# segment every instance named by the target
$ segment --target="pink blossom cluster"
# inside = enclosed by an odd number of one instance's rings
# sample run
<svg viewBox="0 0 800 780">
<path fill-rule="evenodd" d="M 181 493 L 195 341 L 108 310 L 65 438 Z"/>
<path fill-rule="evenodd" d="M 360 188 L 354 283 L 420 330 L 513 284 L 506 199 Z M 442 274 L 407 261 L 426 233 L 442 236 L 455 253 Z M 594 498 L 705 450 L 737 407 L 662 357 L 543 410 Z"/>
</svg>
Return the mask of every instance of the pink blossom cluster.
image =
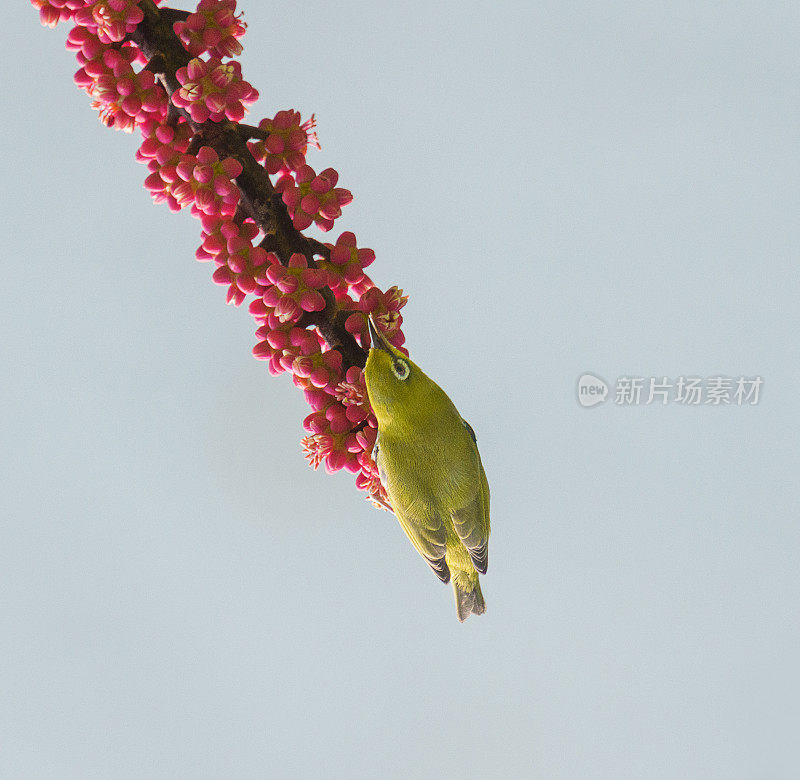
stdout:
<svg viewBox="0 0 800 780">
<path fill-rule="evenodd" d="M 201 214 L 213 218 L 232 218 L 239 200 L 239 190 L 233 181 L 242 171 L 242 164 L 232 158 L 227 158 L 221 161 L 213 147 L 203 146 L 196 155 L 184 154 L 175 167 L 175 171 L 180 181 L 175 180 L 172 192 L 179 205 L 189 206 Z"/>
<path fill-rule="evenodd" d="M 172 101 L 177 107 L 185 109 L 195 123 L 202 123 L 208 121 L 220 122 L 226 119 L 237 122 L 242 120 L 245 114 L 245 105 L 254 102 L 258 97 L 258 92 L 247 82 L 243 80 L 240 63 L 233 61 L 223 63 L 215 56 L 206 61 L 195 57 L 188 65 L 177 70 L 176 77 L 182 86 L 172 94 Z"/>
<path fill-rule="evenodd" d="M 217 267 L 212 278 L 215 283 L 228 286 L 227 302 L 238 306 L 244 302 L 248 294 L 263 295 L 264 287 L 255 279 L 268 259 L 268 253 L 262 247 L 253 245 L 259 231 L 254 222 L 246 221 L 239 224 L 231 220 L 224 220 L 212 225 L 207 219 L 202 236 L 202 243 L 195 255 L 200 262 L 213 261 Z"/>
<path fill-rule="evenodd" d="M 408 299 L 395 286 L 384 293 L 364 274 L 359 258 L 367 265 L 375 259 L 372 250 L 357 247 L 355 236 L 347 231 L 334 245 L 325 245 L 339 264 L 319 258 L 313 265 L 305 255 L 295 252 L 284 266 L 276 255 L 255 244 L 259 230 L 249 219 L 238 223 L 229 218 L 204 218 L 203 243 L 196 258 L 215 263 L 214 282 L 228 287 L 227 301 L 239 305 L 250 295 L 254 296 L 248 309 L 258 324 L 254 357 L 266 361 L 271 374 L 289 373 L 314 411 L 303 422 L 309 435 L 302 441 L 306 456 L 314 468 L 323 463 L 329 472 L 345 469 L 358 474 L 356 484 L 385 506 L 385 498 L 371 454 L 377 426 L 368 403 L 361 370 L 353 366 L 344 373 L 341 352 L 330 349 L 318 331 L 299 324 L 304 314 L 322 310 L 327 305 L 321 291 L 326 288 L 336 291 L 335 300 L 341 311 L 350 312 L 345 325 L 362 345 L 367 347 L 366 316 L 371 315 L 390 341 L 400 348 L 403 342 L 400 310 Z M 348 285 L 343 276 L 342 267 L 353 283 Z"/>
<path fill-rule="evenodd" d="M 375 261 L 375 252 L 370 249 L 357 247 L 355 235 L 351 232 L 347 231 L 341 234 L 334 245 L 328 244 L 329 251 L 329 260 L 322 260 L 319 266 L 330 272 L 331 281 L 330 286 L 337 298 L 342 298 L 352 291 L 358 299 L 373 285 L 364 272 L 365 268 Z"/>
<path fill-rule="evenodd" d="M 59 23 L 68 21 L 72 19 L 75 11 L 85 6 L 85 0 L 31 0 L 32 4 L 39 10 L 40 18 L 40 22 L 43 26 L 54 27 Z"/>
<path fill-rule="evenodd" d="M 296 229 L 303 230 L 315 223 L 322 231 L 329 231 L 333 226 L 334 220 L 341 216 L 341 207 L 351 202 L 353 198 L 349 190 L 336 187 L 338 180 L 338 173 L 332 168 L 325 169 L 320 174 L 316 174 L 312 167 L 306 164 L 295 170 L 285 173 L 277 179 L 275 188 L 282 196 Z"/>
<path fill-rule="evenodd" d="M 127 34 L 132 33 L 145 16 L 139 6 L 139 0 L 97 0 L 93 2 L 88 2 L 81 8 L 76 9 L 72 18 L 77 24 L 96 34 L 103 43 L 121 42 Z"/>
<path fill-rule="evenodd" d="M 174 125 L 165 124 L 150 120 L 139 126 L 143 139 L 136 156 L 137 161 L 147 164 L 150 173 L 145 180 L 145 185 L 156 203 L 165 202 L 172 211 L 179 211 L 181 206 L 174 193 L 174 186 L 178 186 L 181 180 L 177 173 L 177 165 L 188 148 L 191 138 L 191 130 L 188 123 L 178 123 Z"/>
<path fill-rule="evenodd" d="M 58 23 L 72 20 L 96 34 L 104 43 L 121 42 L 127 34 L 133 31 L 143 18 L 143 13 L 139 7 L 139 0 L 30 0 L 39 11 L 42 25 L 54 28 Z M 155 0 L 157 6 L 162 0 Z"/>
<path fill-rule="evenodd" d="M 265 285 L 263 296 L 264 303 L 273 307 L 276 315 L 281 322 L 297 320 L 303 312 L 322 311 L 325 307 L 325 301 L 319 290 L 328 285 L 329 279 L 327 272 L 317 268 L 309 268 L 307 259 L 302 253 L 292 253 L 287 266 L 282 265 L 275 254 L 268 255 L 269 263 L 263 270 L 258 281 Z"/>
<path fill-rule="evenodd" d="M 91 95 L 104 123 L 143 135 L 136 157 L 149 168 L 145 184 L 155 202 L 164 202 L 174 211 L 188 208 L 203 226 L 197 260 L 213 263 L 213 281 L 227 288 L 227 301 L 240 306 L 250 297 L 249 311 L 257 322 L 255 357 L 265 361 L 272 374 L 289 373 L 295 385 L 303 390 L 312 411 L 305 419 L 304 451 L 312 466 L 324 465 L 329 472 L 343 469 L 357 474 L 356 485 L 386 507 L 386 499 L 371 454 L 376 435 L 376 422 L 368 401 L 361 368 L 344 366 L 342 353 L 328 344 L 315 324 L 315 317 L 342 324 L 362 348 L 368 347 L 367 316 L 371 316 L 390 342 L 402 350 L 401 310 L 407 299 L 397 287 L 382 292 L 364 271 L 376 259 L 373 250 L 358 246 L 354 233 L 343 231 L 334 243 L 319 245 L 320 249 L 280 258 L 258 225 L 240 212 L 240 192 L 236 182 L 244 167 L 233 157 L 221 159 L 214 147 L 197 144 L 194 123 L 239 121 L 258 93 L 243 79 L 239 62 L 221 60 L 239 52 L 244 25 L 235 14 L 235 0 L 200 0 L 196 12 L 172 28 L 194 59 L 175 73 L 181 86 L 170 97 L 181 113 L 170 112 L 167 91 L 143 65 L 146 57 L 128 37 L 143 17 L 137 0 L 31 0 L 45 26 L 71 20 L 76 25 L 69 34 L 66 47 L 75 51 L 80 66 L 74 80 Z M 298 231 L 314 225 L 328 232 L 353 195 L 338 186 L 338 173 L 330 167 L 318 174 L 305 162 L 309 146 L 318 146 L 314 117 L 303 122 L 298 111 L 284 110 L 258 124 L 267 137 L 247 143 L 254 159 L 265 166 Z"/>
<path fill-rule="evenodd" d="M 310 435 L 304 438 L 303 443 L 307 458 L 314 468 L 324 463 L 326 470 L 330 473 L 343 469 L 361 475 L 366 465 L 370 471 L 374 466 L 370 454 L 377 430 L 373 425 L 369 425 L 371 414 L 367 400 L 361 368 L 351 367 L 334 389 L 334 394 L 306 391 L 306 397 L 314 411 L 304 419 L 304 426 Z M 369 442 L 369 449 L 364 448 Z"/>
<path fill-rule="evenodd" d="M 358 248 L 354 233 L 344 232 L 335 245 L 325 244 L 330 259 L 318 258 L 314 268 L 303 254 L 295 253 L 285 268 L 271 252 L 267 256 L 267 262 L 255 272 L 257 298 L 250 304 L 249 310 L 260 326 L 255 333 L 258 341 L 253 350 L 254 357 L 267 361 L 271 374 L 290 373 L 296 386 L 304 390 L 306 399 L 314 411 L 303 423 L 309 434 L 303 441 L 306 457 L 314 468 L 323 463 L 329 472 L 345 469 L 358 474 L 356 485 L 385 505 L 385 497 L 371 454 L 376 434 L 376 422 L 368 402 L 361 369 L 352 366 L 344 373 L 340 352 L 329 348 L 318 331 L 299 326 L 304 314 L 321 310 L 326 303 L 321 293 L 325 287 L 333 291 L 336 307 L 345 315 L 345 326 L 364 348 L 369 344 L 366 325 L 369 314 L 393 345 L 401 349 L 404 339 L 400 326 L 402 322 L 400 310 L 408 300 L 396 286 L 383 293 L 363 271 L 374 259 L 374 252 L 366 248 Z"/>
<path fill-rule="evenodd" d="M 138 48 L 130 45 L 115 47 L 102 41 L 95 32 L 83 26 L 76 26 L 69 33 L 66 44 L 67 48 L 76 51 L 76 56 L 81 66 L 74 76 L 75 82 L 93 98 L 93 106 L 99 113 L 103 123 L 131 133 L 137 123 L 141 124 L 149 120 L 163 121 L 166 116 L 168 104 L 166 94 L 162 87 L 156 83 L 154 75 L 149 71 L 142 69 L 136 72 L 132 66 L 139 56 Z"/>
<path fill-rule="evenodd" d="M 263 163 L 269 174 L 281 174 L 299 170 L 305 163 L 308 145 L 320 148 L 317 135 L 312 129 L 317 125 L 313 114 L 309 120 L 302 122 L 300 113 L 293 110 L 281 110 L 272 119 L 266 118 L 261 120 L 258 127 L 268 133 L 267 139 L 248 143 L 249 148 L 255 159 Z"/>
<path fill-rule="evenodd" d="M 176 22 L 172 27 L 189 53 L 196 56 L 206 53 L 219 58 L 238 56 L 242 51 L 242 47 L 238 40 L 245 32 L 246 26 L 236 14 L 236 0 L 200 0 L 195 13 L 190 14 L 186 21 Z"/>
</svg>

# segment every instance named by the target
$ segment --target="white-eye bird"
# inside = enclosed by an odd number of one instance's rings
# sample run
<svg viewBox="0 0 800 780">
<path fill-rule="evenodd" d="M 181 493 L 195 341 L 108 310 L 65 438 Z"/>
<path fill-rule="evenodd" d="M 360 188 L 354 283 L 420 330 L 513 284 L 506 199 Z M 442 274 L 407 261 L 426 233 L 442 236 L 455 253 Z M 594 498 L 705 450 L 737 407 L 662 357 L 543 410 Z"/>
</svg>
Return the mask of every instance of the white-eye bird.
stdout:
<svg viewBox="0 0 800 780">
<path fill-rule="evenodd" d="M 486 610 L 478 575 L 486 573 L 488 562 L 488 539 L 490 531 L 489 487 L 481 462 L 473 430 L 463 419 L 446 393 L 412 361 L 390 344 L 369 319 L 368 323 L 372 344 L 364 371 L 368 397 L 378 422 L 378 436 L 372 453 L 392 508 L 408 538 L 443 583 L 452 582 L 458 618 L 462 622 L 471 614 L 481 614 Z"/>
</svg>

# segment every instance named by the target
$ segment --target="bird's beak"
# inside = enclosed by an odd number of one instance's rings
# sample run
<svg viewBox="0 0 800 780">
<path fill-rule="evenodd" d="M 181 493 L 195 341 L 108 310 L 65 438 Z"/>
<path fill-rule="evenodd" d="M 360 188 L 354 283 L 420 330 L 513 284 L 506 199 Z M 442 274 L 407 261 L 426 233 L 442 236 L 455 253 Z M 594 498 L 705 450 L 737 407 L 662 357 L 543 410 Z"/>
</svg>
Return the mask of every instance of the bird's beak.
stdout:
<svg viewBox="0 0 800 780">
<path fill-rule="evenodd" d="M 368 326 L 372 348 L 382 349 L 387 352 L 390 352 L 388 344 L 385 338 L 375 327 L 371 315 L 368 318 Z"/>
</svg>

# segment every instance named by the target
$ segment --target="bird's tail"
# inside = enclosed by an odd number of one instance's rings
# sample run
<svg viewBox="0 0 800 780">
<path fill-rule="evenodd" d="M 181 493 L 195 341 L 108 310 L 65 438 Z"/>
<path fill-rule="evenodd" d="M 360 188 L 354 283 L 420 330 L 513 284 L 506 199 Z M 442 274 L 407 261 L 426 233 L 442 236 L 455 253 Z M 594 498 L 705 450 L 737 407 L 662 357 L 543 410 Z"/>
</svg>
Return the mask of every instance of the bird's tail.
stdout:
<svg viewBox="0 0 800 780">
<path fill-rule="evenodd" d="M 474 582 L 470 581 L 457 581 L 461 578 L 453 577 L 452 581 L 457 611 L 457 615 L 460 622 L 464 622 L 469 615 L 474 614 L 479 615 L 485 613 L 485 602 L 476 576 Z"/>
</svg>

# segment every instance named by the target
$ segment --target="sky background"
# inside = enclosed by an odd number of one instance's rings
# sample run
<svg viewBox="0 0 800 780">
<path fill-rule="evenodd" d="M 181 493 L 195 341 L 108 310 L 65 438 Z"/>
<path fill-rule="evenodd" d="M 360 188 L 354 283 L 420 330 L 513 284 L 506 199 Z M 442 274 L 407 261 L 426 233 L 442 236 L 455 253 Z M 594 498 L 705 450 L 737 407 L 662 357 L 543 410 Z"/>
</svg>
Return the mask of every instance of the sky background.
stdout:
<svg viewBox="0 0 800 780">
<path fill-rule="evenodd" d="M 486 615 L 458 624 L 450 588 L 440 585 L 389 514 L 371 508 L 348 475 L 311 471 L 300 452 L 306 404 L 287 376 L 275 378 L 251 354 L 255 325 L 245 308 L 228 307 L 207 266 L 194 261 L 200 223 L 152 203 L 142 184 L 147 169 L 133 161 L 137 138 L 105 129 L 73 83 L 74 55 L 62 48 L 68 27 L 46 30 L 25 1 L 5 8 L 2 146 L 5 154 L 0 300 L 0 774 L 5 777 L 522 776 L 549 778 L 790 778 L 800 772 L 800 528 L 798 524 L 798 343 L 800 9 L 790 2 L 585 2 L 307 3 L 296 5 L 245 2 L 244 75 L 262 95 L 249 114 L 253 123 L 286 107 L 316 114 L 322 149 L 308 158 L 317 171 L 332 165 L 355 197 L 328 238 L 349 229 L 378 256 L 369 274 L 384 288 L 396 283 L 410 295 L 403 326 L 412 358 L 443 386 L 475 429 L 493 495 Z M 757 406 L 578 405 L 575 384 L 585 371 L 614 383 L 618 377 L 762 376 Z"/>
</svg>

